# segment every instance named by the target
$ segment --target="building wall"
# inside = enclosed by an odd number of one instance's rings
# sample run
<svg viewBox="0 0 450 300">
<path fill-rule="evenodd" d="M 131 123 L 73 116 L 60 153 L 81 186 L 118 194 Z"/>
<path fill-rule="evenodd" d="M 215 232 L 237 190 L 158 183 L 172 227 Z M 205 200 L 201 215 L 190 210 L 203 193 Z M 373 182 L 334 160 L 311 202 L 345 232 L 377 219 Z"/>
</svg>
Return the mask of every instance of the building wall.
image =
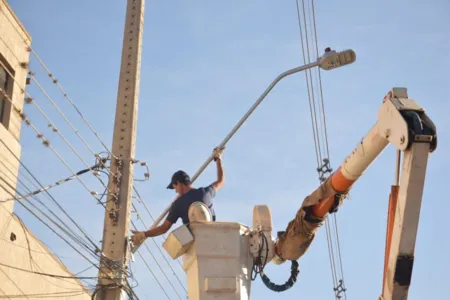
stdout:
<svg viewBox="0 0 450 300">
<path fill-rule="evenodd" d="M 25 41 L 30 45 L 31 39 L 8 6 L 4 0 L 0 0 L 0 69 L 4 64 L 9 71 L 3 72 L 9 77 L 6 89 L 7 93 L 11 98 L 13 105 L 7 100 L 3 100 L 3 110 L 0 119 L 0 160 L 8 164 L 11 170 L 17 174 L 19 163 L 1 141 L 3 141 L 19 158 L 21 149 L 19 142 L 21 124 L 21 120 L 17 113 L 12 110 L 14 106 L 19 109 L 23 109 L 24 94 L 21 87 L 25 86 L 26 79 L 28 70 L 21 66 L 21 62 L 27 64 L 29 60 L 29 54 Z M 11 213 L 13 209 L 14 202 L 9 202 L 4 204 Z M 9 183 L 15 186 L 16 182 L 13 180 Z M 15 80 L 7 72 L 11 72 Z M 5 183 L 0 180 L 0 184 L 5 185 Z M 4 166 L 0 163 L 0 168 Z"/>
<path fill-rule="evenodd" d="M 81 284 L 67 269 L 61 261 L 41 242 L 29 231 L 13 212 L 14 201 L 1 202 L 14 196 L 17 179 L 21 149 L 19 141 L 20 136 L 21 122 L 20 116 L 14 111 L 8 100 L 3 102 L 3 113 L 0 119 L 0 298 L 29 298 L 52 299 L 56 298 L 74 300 L 91 298 L 89 293 Z M 0 62 L 0 67 L 6 66 L 17 82 L 11 79 L 1 88 L 6 90 L 16 108 L 23 110 L 24 94 L 22 88 L 26 86 L 27 68 L 30 55 L 26 47 L 31 44 L 31 38 L 5 1 L 0 0 Z M 70 278 L 57 278 L 46 275 L 55 275 L 64 276 Z"/>
<path fill-rule="evenodd" d="M 2 222 L 0 236 L 0 297 L 11 298 L 16 298 L 26 294 L 29 298 L 52 299 L 56 297 L 59 299 L 73 299 L 78 300 L 91 298 L 89 292 L 77 279 L 67 278 L 56 278 L 49 275 L 56 275 L 70 277 L 74 276 L 66 268 L 63 263 L 42 244 L 23 224 L 14 214 L 7 215 L 3 208 L 1 214 Z M 48 275 L 38 274 L 33 272 L 43 273 Z"/>
</svg>

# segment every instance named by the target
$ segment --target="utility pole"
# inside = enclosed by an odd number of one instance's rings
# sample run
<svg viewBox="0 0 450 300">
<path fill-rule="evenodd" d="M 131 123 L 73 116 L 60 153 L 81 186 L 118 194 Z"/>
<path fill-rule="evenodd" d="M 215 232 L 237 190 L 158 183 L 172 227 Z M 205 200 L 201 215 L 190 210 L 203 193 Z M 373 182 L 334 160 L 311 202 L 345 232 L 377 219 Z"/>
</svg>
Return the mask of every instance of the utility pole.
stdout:
<svg viewBox="0 0 450 300">
<path fill-rule="evenodd" d="M 128 240 L 132 198 L 133 176 L 133 160 L 135 152 L 135 147 L 140 78 L 142 37 L 145 0 L 128 0 L 127 4 L 122 53 L 114 129 L 110 169 L 111 173 L 109 179 L 106 207 L 104 221 L 104 228 L 98 285 L 95 295 L 96 299 L 103 300 L 121 300 L 127 285 L 126 277 L 128 268 Z"/>
</svg>

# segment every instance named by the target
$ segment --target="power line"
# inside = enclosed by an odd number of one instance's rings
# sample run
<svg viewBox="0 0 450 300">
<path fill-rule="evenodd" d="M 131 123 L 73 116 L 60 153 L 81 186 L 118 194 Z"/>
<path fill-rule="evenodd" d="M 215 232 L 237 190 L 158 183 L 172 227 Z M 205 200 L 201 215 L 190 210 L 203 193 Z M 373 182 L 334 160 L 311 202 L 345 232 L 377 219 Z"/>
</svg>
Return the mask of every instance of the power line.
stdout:
<svg viewBox="0 0 450 300">
<path fill-rule="evenodd" d="M 329 152 L 328 138 L 326 122 L 326 117 L 324 101 L 323 95 L 323 91 L 321 75 L 321 69 L 317 68 L 318 77 L 319 83 L 319 88 L 321 101 L 323 117 L 323 123 L 324 133 L 326 145 L 327 157 L 329 157 Z M 316 42 L 316 57 L 319 57 L 318 42 L 317 33 L 317 29 L 315 15 L 314 0 L 311 0 L 312 6 L 312 10 L 314 29 L 314 35 Z"/>
<path fill-rule="evenodd" d="M 59 130 L 49 118 L 39 105 L 28 92 L 25 91 L 25 87 L 21 84 L 18 81 L 8 68 L 6 67 L 4 63 L 0 61 L 0 63 L 2 66 L 13 80 L 21 89 L 27 97 L 25 103 L 31 104 L 30 103 L 34 104 L 42 116 L 46 119 L 53 131 L 57 133 L 69 147 L 80 160 L 88 167 L 89 167 L 85 160 L 81 156 L 74 148 L 73 146 Z M 93 155 L 98 159 L 98 154 L 94 153 L 88 143 L 83 139 L 79 133 L 79 131 L 75 129 L 71 122 L 69 121 L 56 104 L 35 78 L 32 72 L 30 70 L 29 74 L 30 76 L 39 88 L 57 110 L 63 117 L 68 124 L 75 133 L 83 142 Z M 19 63 L 21 63 L 18 57 L 1 36 L 0 35 L 0 39 L 9 50 L 15 57 Z M 102 184 L 106 187 L 104 183 L 99 179 Z M 93 170 L 89 170 L 94 174 Z"/>
<path fill-rule="evenodd" d="M 51 218 L 41 210 L 34 204 L 27 199 L 23 200 L 29 203 L 67 235 L 74 240 L 76 244 L 77 244 L 86 250 L 96 259 L 100 258 L 97 254 L 99 248 L 95 246 L 95 249 L 90 249 L 88 245 L 83 241 L 81 237 L 77 236 L 73 231 L 73 230 L 69 228 L 67 224 L 66 224 L 49 208 L 35 196 L 31 196 L 37 200 L 42 205 L 64 225 L 67 227 L 67 230 L 63 229 L 56 221 Z M 54 232 L 80 254 L 89 262 L 94 266 L 98 269 L 98 267 L 78 251 L 60 235 L 56 232 L 45 222 L 41 219 L 26 206 L 22 201 L 17 201 L 36 217 L 45 225 Z M 0 180 L 4 181 L 8 186 L 14 190 L 14 188 L 0 177 Z M 118 263 L 111 261 L 110 264 L 113 265 Z M 125 269 L 124 273 L 129 274 Z M 6 190 L 4 186 L 0 185 L 4 189 Z M 104 259 L 108 259 L 105 256 Z M 17 190 L 15 191 L 20 194 Z M 15 196 L 10 193 L 13 197 Z"/>
<path fill-rule="evenodd" d="M 67 229 L 62 228 L 56 221 L 51 218 L 30 201 L 27 199 L 23 199 L 38 210 L 42 214 L 79 245 L 88 250 L 91 255 L 94 255 L 95 258 L 99 258 L 96 253 L 98 248 L 96 245 L 94 250 L 89 248 L 89 247 L 86 243 L 82 241 L 82 238 L 76 236 L 76 235 L 70 227 L 66 224 L 50 209 L 46 205 L 40 201 L 39 202 L 57 218 Z M 70 243 L 59 234 L 25 205 L 22 201 L 16 201 L 24 207 L 39 220 L 61 238 L 70 246 L 80 254 L 87 260 L 92 264 L 94 264 L 82 254 L 78 250 L 74 248 L 72 244 Z M 16 190 L 13 186 L 0 177 L 3 182 L 8 185 L 10 189 L 15 191 L 20 195 L 22 194 Z M 12 193 L 7 190 L 2 184 L 1 186 L 4 190 L 13 197 L 16 197 Z M 10 150 L 8 146 L 0 138 L 0 142 L 2 142 L 8 150 Z M 29 171 L 26 167 L 21 161 L 19 161 L 27 171 Z M 34 177 L 37 182 L 37 180 L 30 171 L 30 174 Z M 56 203 L 57 201 L 53 197 L 52 198 Z M 33 198 L 38 200 L 34 195 Z M 77 223 L 74 224 L 79 227 Z M 61 210 L 65 211 L 60 207 Z"/>
<path fill-rule="evenodd" d="M 137 189 L 133 185 L 133 188 L 136 194 L 138 201 L 143 205 L 145 210 L 152 220 L 154 223 L 155 221 L 155 220 L 153 216 L 147 206 L 144 200 L 141 196 Z M 144 222 L 139 213 L 138 214 L 138 219 L 140 219 L 142 223 L 145 228 L 148 228 L 146 224 Z M 177 261 L 182 270 L 183 268 L 179 259 L 179 258 L 175 261 Z M 167 239 L 166 235 L 164 234 L 160 235 L 165 239 Z M 158 244 L 158 250 L 159 248 L 162 255 L 162 252 Z M 156 244 L 156 242 L 154 238 L 152 238 L 155 244 Z M 171 265 L 169 263 L 166 259 L 167 264 Z M 175 275 L 175 271 L 171 268 L 174 273 Z M 164 254 L 163 257 L 165 258 Z M 136 211 L 138 210 L 136 209 L 135 209 Z"/>
<path fill-rule="evenodd" d="M 51 194 L 46 190 L 45 191 L 47 195 L 49 195 L 51 199 L 58 207 L 72 222 L 88 240 L 95 248 L 97 250 L 99 249 L 92 239 L 83 228 L 79 225 L 75 221 Z M 31 173 L 31 172 L 23 162 L 17 156 L 1 138 L 0 137 L 0 141 L 10 153 L 19 163 L 30 175 L 42 188 L 44 188 L 40 181 Z M 59 217 L 55 215 L 55 217 L 61 221 L 64 224 L 59 218 Z M 14 199 L 17 199 L 15 195 L 13 195 Z M 70 228 L 67 226 L 66 224 L 67 228 Z"/>
<path fill-rule="evenodd" d="M 146 243 L 145 246 L 148 251 L 161 271 L 164 275 L 167 280 L 171 286 L 172 288 L 175 292 L 180 300 L 181 300 L 181 298 L 177 291 L 165 272 L 162 268 L 158 261 L 154 256 L 151 250 L 150 249 Z M 135 230 L 137 230 L 137 228 L 132 220 L 131 223 Z M 178 277 L 174 272 L 174 274 L 178 279 Z M 184 288 L 185 292 L 188 292 L 185 290 Z M 153 272 L 152 273 L 153 275 Z M 155 278 L 156 280 L 156 277 Z"/>
<path fill-rule="evenodd" d="M 23 295 L 25 295 L 24 292 L 17 284 L 3 269 L 3 268 L 0 267 L 0 270 L 12 283 L 22 294 Z M 24 296 L 27 298 L 29 297 Z"/>
<path fill-rule="evenodd" d="M 27 249 L 29 254 L 30 264 L 30 268 L 32 271 L 32 264 L 33 264 L 39 269 L 43 272 L 42 268 L 40 267 L 33 257 L 32 252 L 38 252 L 36 251 L 32 251 L 29 241 L 27 229 L 26 229 L 25 225 L 22 220 L 18 217 L 17 217 L 26 238 L 27 244 Z M 45 278 L 49 283 L 58 287 L 66 289 L 70 289 L 71 288 L 69 288 L 60 286 L 50 281 L 48 280 L 50 279 Z M 79 287 L 85 288 L 79 283 L 75 283 L 67 280 L 61 279 L 62 280 L 66 282 L 68 282 L 72 284 L 75 284 Z M 51 258 L 57 258 L 59 259 L 58 255 L 55 253 L 53 253 L 53 257 Z M 49 253 L 42 252 L 42 253 L 47 254 Z M 26 185 L 24 185 L 26 189 L 27 189 Z M 15 244 L 14 244 L 12 245 L 19 246 Z M 23 185 L 21 181 L 19 182 Z M 71 289 L 71 290 L 75 290 L 73 289 Z M 62 263 L 61 259 L 60 260 Z"/>
<path fill-rule="evenodd" d="M 28 103 L 33 103 L 41 114 L 47 121 L 52 129 L 52 131 L 58 134 L 80 160 L 89 168 L 89 166 L 87 163 L 75 149 L 73 146 L 66 138 L 49 118 L 37 103 L 30 95 L 28 92 L 25 92 L 25 88 L 19 83 L 13 74 L 9 70 L 1 60 L 0 64 L 6 71 L 13 80 L 24 92 L 27 96 L 26 101 Z M 10 98 L 4 90 L 0 90 L 4 97 L 10 102 L 14 109 L 13 109 L 22 119 L 26 117 L 22 110 L 17 107 Z M 65 165 L 70 169 L 70 168 L 65 161 L 59 154 L 60 153 L 55 152 Z M 53 149 L 48 140 L 47 139 L 43 144 Z M 104 187 L 106 188 L 105 184 L 97 177 Z M 38 135 L 43 135 L 38 131 L 36 130 Z M 0 39 L 6 44 L 1 36 L 0 35 Z M 90 189 L 87 186 L 88 191 L 92 193 Z M 98 154 L 93 153 L 96 158 Z M 73 130 L 78 134 L 78 130 L 77 132 L 74 128 Z M 94 175 L 95 175 L 94 171 L 90 170 Z M 53 102 L 51 98 L 48 99 Z M 26 125 L 32 125 L 31 123 L 29 124 Z"/>
<path fill-rule="evenodd" d="M 336 248 L 337 252 L 336 255 L 338 259 L 336 263 L 340 272 L 340 280 L 337 281 L 339 282 L 335 287 L 335 291 L 337 291 L 337 295 L 340 296 L 341 291 L 344 295 L 344 299 L 346 299 L 346 291 L 344 277 L 343 269 L 342 258 L 340 247 L 340 242 L 338 230 L 337 216 L 333 213 L 332 218 L 335 222 L 330 224 L 330 220 L 325 221 L 330 225 L 334 227 L 334 235 L 336 244 Z M 325 144 L 324 148 L 326 152 L 327 163 L 330 164 L 330 154 L 328 142 L 328 138 L 326 120 L 325 106 L 323 96 L 322 79 L 321 81 L 320 67 L 317 71 L 318 73 L 319 88 L 321 99 L 322 114 L 323 126 L 323 136 Z M 311 4 L 310 7 L 311 11 L 309 15 L 310 17 L 311 29 L 314 29 L 314 33 L 316 48 L 316 55 L 318 58 L 318 46 L 317 31 L 316 20 L 315 15 L 314 0 L 311 0 Z M 330 239 L 333 234 L 331 232 Z M 312 22 L 311 20 L 312 15 Z M 320 112 L 320 105 L 319 110 Z"/>
<path fill-rule="evenodd" d="M 162 272 L 164 272 L 164 271 L 161 267 L 160 265 L 160 267 Z M 150 268 L 146 262 L 145 262 L 148 268 Z M 152 255 L 156 262 L 157 262 L 154 256 Z M 154 278 L 158 281 L 157 277 Z M 21 198 L 25 198 L 23 195 Z M 176 290 L 174 289 L 177 294 L 178 294 Z M 150 253 L 152 252 L 148 249 L 150 252 Z M 180 299 L 181 299 L 179 295 L 178 295 Z M 30 174 L 32 175 L 31 172 Z M 168 280 L 167 276 L 166 277 Z M 95 277 L 90 277 L 93 278 Z M 134 227 L 134 224 L 133 225 Z M 153 272 L 152 273 L 153 275 Z M 170 280 L 169 281 L 170 283 Z M 173 288 L 173 285 L 172 286 Z"/>
<path fill-rule="evenodd" d="M 147 268 L 153 276 L 157 282 L 160 287 L 163 291 L 167 298 L 168 299 L 170 300 L 171 299 L 168 295 L 166 291 L 159 281 L 156 276 L 151 269 L 147 262 L 142 255 L 139 250 L 137 252 L 143 261 Z"/>
<path fill-rule="evenodd" d="M 3 291 L 4 295 L 2 297 L 0 294 L 0 298 L 16 299 L 21 298 L 25 298 L 29 299 L 30 297 L 33 298 L 64 298 L 81 296 L 82 295 L 86 293 L 84 292 L 60 292 L 46 293 L 26 294 L 19 295 L 13 294 L 5 294 Z"/>
<path fill-rule="evenodd" d="M 43 206 L 53 215 L 67 228 L 68 237 L 69 236 L 75 241 L 81 244 L 85 245 L 86 244 L 82 242 L 82 238 L 80 237 L 70 229 L 70 227 L 63 221 L 49 208 L 36 197 L 32 197 Z M 36 207 L 36 205 L 27 199 L 24 200 L 29 203 L 34 207 L 40 211 L 44 216 L 45 214 L 40 209 Z M 0 180 L 6 183 L 10 188 L 14 190 L 14 188 L 10 184 L 6 182 L 4 178 L 0 177 Z M 0 170 L 1 174 L 6 174 L 1 170 Z M 15 191 L 18 193 L 17 188 Z M 2 186 L 5 190 L 6 190 L 4 186 Z M 53 220 L 55 224 L 57 222 Z M 12 173 L 12 171 L 8 170 L 9 171 Z M 58 224 L 58 225 L 62 227 L 62 226 Z M 21 183 L 20 179 L 19 182 Z"/>
<path fill-rule="evenodd" d="M 59 82 L 49 70 L 42 60 L 41 59 L 34 50 L 30 47 L 30 52 L 34 55 L 41 65 L 46 71 L 54 84 L 56 84 L 65 97 L 74 108 L 85 123 L 90 129 L 94 134 L 98 140 L 108 152 L 110 154 L 109 155 L 113 156 L 112 152 L 109 149 L 91 125 L 86 119 L 77 106 L 76 106 L 71 98 L 65 91 L 59 83 Z"/>
<path fill-rule="evenodd" d="M 68 230 L 65 229 L 53 219 L 44 212 L 34 204 L 30 201 L 27 199 L 24 200 L 27 202 L 36 209 L 44 216 L 56 226 L 69 237 L 77 244 L 82 247 L 89 251 L 90 254 L 95 253 L 95 251 L 91 250 L 86 244 L 81 241 L 81 238 L 77 237 L 76 235 L 72 233 L 70 229 Z M 45 225 L 48 227 L 57 234 L 61 238 L 73 248 L 74 248 L 71 244 L 60 235 L 44 221 L 40 218 L 27 206 L 23 202 L 19 201 L 17 202 L 20 204 L 31 213 L 36 217 Z M 0 176 L 0 180 L 8 186 L 8 187 L 13 189 L 13 187 L 1 177 Z M 6 191 L 12 196 L 14 195 L 13 194 L 7 191 L 4 185 L 0 183 L 0 187 L 4 189 Z"/>
<path fill-rule="evenodd" d="M 41 108 L 29 93 L 25 91 L 25 87 L 20 84 L 6 66 L 0 60 L 0 63 L 5 69 L 9 75 L 14 81 L 22 90 L 27 96 L 26 103 L 33 103 L 39 111 L 49 123 L 49 125 L 64 141 L 81 161 L 89 168 L 88 164 L 74 148 L 72 145 L 58 129 Z M 43 93 L 49 100 L 51 103 L 69 125 L 71 128 L 83 142 L 90 151 L 96 158 L 100 159 L 99 154 L 94 153 L 92 149 L 86 141 L 85 141 L 64 114 L 45 90 L 39 83 L 36 79 L 31 71 L 29 73 L 32 79 Z M 0 35 L 0 38 L 5 45 L 15 57 L 19 63 L 21 63 L 19 59 L 12 49 L 8 45 Z M 100 179 L 94 171 L 90 169 L 90 170 L 106 189 L 108 189 L 104 182 Z M 57 153 L 55 153 L 69 169 L 70 168 L 61 156 Z M 86 187 L 87 190 L 93 195 L 95 194 L 90 189 Z M 51 147 L 48 141 L 44 141 L 44 144 Z M 22 112 L 14 105 L 16 111 L 20 113 Z M 111 173 L 109 168 L 104 165 L 102 167 L 107 169 Z M 80 182 L 85 185 L 81 180 Z M 25 115 L 22 113 L 23 117 Z"/>
<path fill-rule="evenodd" d="M 89 145 L 80 134 L 78 130 L 74 128 L 73 124 L 69 121 L 65 115 L 59 108 L 53 100 L 49 95 L 43 88 L 39 82 L 38 82 L 33 73 L 32 71 L 28 72 L 28 73 L 30 77 L 35 83 L 42 92 L 51 103 L 52 105 L 59 113 L 64 119 L 66 122 L 77 135 L 89 150 L 94 156 L 96 154 L 95 153 Z"/>
<path fill-rule="evenodd" d="M 44 191 L 46 191 L 52 188 L 60 185 L 69 181 L 70 181 L 75 178 L 75 174 L 66 178 L 59 180 L 54 183 L 30 192 L 22 197 L 17 197 L 18 200 L 32 196 L 36 195 Z M 93 170 L 97 169 L 102 165 L 98 164 L 97 164 L 87 169 L 82 170 L 76 173 L 76 176 L 82 175 L 92 169 Z M 0 200 L 0 203 L 5 202 L 13 201 L 16 199 L 10 198 L 12 199 Z"/>
<path fill-rule="evenodd" d="M 68 228 L 68 231 L 64 229 L 46 214 L 41 210 L 35 206 L 32 202 L 28 201 L 28 199 L 24 199 L 37 209 L 53 223 L 70 237 L 76 242 L 86 249 L 98 259 L 98 257 L 96 254 L 97 251 L 100 251 L 96 245 L 93 247 L 95 247 L 95 251 L 89 248 L 86 244 L 82 242 L 80 238 L 77 239 L 74 235 L 70 234 L 70 228 Z M 4 142 L 0 138 L 0 140 L 11 153 L 15 158 L 19 160 L 19 162 L 36 181 L 42 186 L 42 185 L 34 176 L 29 170 L 18 158 Z M 64 224 L 65 224 L 58 216 L 41 202 L 39 201 L 42 205 L 46 207 L 52 214 Z M 119 265 L 119 263 L 118 262 L 110 261 L 109 265 Z M 97 266 L 84 256 L 82 256 L 86 259 L 97 268 L 99 268 Z M 19 203 L 32 213 L 23 203 L 19 201 Z M 44 222 L 42 222 L 46 225 L 51 229 L 52 229 L 49 225 Z M 123 270 L 125 274 L 128 274 L 127 270 Z M 31 196 L 36 199 L 37 199 L 35 195 Z M 106 257 L 102 256 L 103 259 L 107 259 Z M 16 197 L 14 195 L 10 194 L 12 197 Z M 50 195 L 48 191 L 45 192 Z M 14 189 L 11 185 L 10 188 Z M 58 206 L 62 209 L 63 211 L 62 207 Z M 4 188 L 4 187 L 0 185 L 0 186 Z M 54 201 L 57 203 L 55 199 Z M 54 230 L 53 231 L 57 234 Z M 14 199 L 17 200 L 17 198 Z M 81 227 L 80 230 L 82 230 Z M 74 250 L 76 250 L 75 247 Z M 34 215 L 37 217 L 35 214 Z"/>
<path fill-rule="evenodd" d="M 323 134 L 319 134 L 319 128 L 317 120 L 316 103 L 314 95 L 314 90 L 311 71 L 309 69 L 309 82 L 308 75 L 305 71 L 305 77 L 308 91 L 308 95 L 310 106 L 310 112 L 313 131 L 313 137 L 315 146 L 317 163 L 317 169 L 320 181 L 323 182 L 326 178 L 326 173 L 331 173 L 329 148 L 327 131 L 326 126 L 326 118 L 322 84 L 320 71 L 320 67 L 316 74 L 316 82 L 318 86 L 318 95 L 320 96 L 319 105 L 319 112 L 323 117 L 320 123 L 322 128 Z M 325 224 L 331 272 L 333 283 L 333 288 L 337 299 L 341 298 L 340 293 L 343 292 L 346 299 L 345 288 L 342 289 L 343 285 L 343 275 L 342 260 L 340 250 L 339 238 L 336 217 L 337 216 L 333 215 L 335 221 L 334 226 L 335 231 L 332 231 L 329 219 L 325 220 Z M 310 4 L 308 1 L 309 15 L 309 19 L 312 43 L 312 48 L 315 48 L 316 60 L 319 56 L 318 49 L 317 29 L 316 25 L 314 3 L 312 0 Z M 302 0 L 303 22 L 305 34 L 308 62 L 311 62 L 308 32 L 308 26 L 306 20 L 306 14 L 305 1 Z M 296 0 L 297 14 L 302 50 L 304 63 L 306 63 L 305 50 L 305 46 L 303 42 L 303 33 L 300 12 L 299 1 Z M 335 258 L 335 251 L 333 245 L 333 234 L 337 242 L 338 253 L 336 254 L 338 261 Z M 339 281 L 336 268 L 340 270 L 340 279 Z M 323 145 L 321 148 L 321 141 Z"/>
<path fill-rule="evenodd" d="M 100 271 L 102 272 L 98 266 L 90 260 L 82 253 L 77 249 L 60 234 L 57 232 L 47 223 L 38 216 L 28 207 L 21 201 L 18 201 L 19 205 L 20 204 L 29 212 L 34 216 L 42 223 L 57 235 L 73 249 L 79 254 L 86 260 L 94 266 Z M 1 188 L 6 192 L 12 196 L 15 196 L 10 192 L 1 184 L 0 183 L 0 188 Z M 53 221 L 50 217 L 38 209 L 41 213 L 45 215 L 49 220 Z M 54 223 L 57 227 L 64 231 L 65 231 L 66 235 L 68 233 L 63 229 L 56 223 Z M 3 180 L 1 181 L 5 182 L 10 188 L 15 189 L 7 182 Z M 109 277 L 109 275 L 105 273 L 101 274 L 108 277 Z M 26 199 L 24 200 L 29 202 L 29 203 L 33 205 L 33 204 Z M 129 273 L 125 270 L 123 271 L 127 274 Z M 114 278 L 110 278 L 110 280 L 114 281 Z M 104 259 L 108 259 L 106 257 L 102 256 Z M 4 178 L 0 177 L 0 180 Z M 110 262 L 114 263 L 116 262 L 112 261 Z M 16 192 L 20 194 L 17 190 Z M 4 208 L 3 206 L 0 207 Z"/>
<path fill-rule="evenodd" d="M 23 112 L 19 109 L 15 105 L 10 97 L 6 93 L 3 89 L 0 89 L 0 95 L 1 93 L 4 97 L 6 99 L 10 102 L 13 107 L 13 111 L 16 112 L 25 123 L 26 124 L 33 128 L 33 130 L 37 133 L 37 137 L 42 140 L 42 141 L 45 146 L 50 148 L 58 157 L 63 163 L 72 173 L 90 194 L 96 199 L 98 203 L 104 206 L 95 195 L 97 193 L 92 191 L 84 182 L 84 181 L 79 178 L 73 170 L 59 153 L 60 152 L 56 151 L 50 143 L 38 129 L 33 124 Z"/>
<path fill-rule="evenodd" d="M 5 264 L 0 262 L 0 266 L 3 266 L 12 269 L 28 273 L 34 274 L 51 277 L 57 278 L 61 278 L 80 279 L 95 279 L 99 277 L 81 277 L 69 276 L 53 274 L 46 273 L 29 270 Z"/>
</svg>

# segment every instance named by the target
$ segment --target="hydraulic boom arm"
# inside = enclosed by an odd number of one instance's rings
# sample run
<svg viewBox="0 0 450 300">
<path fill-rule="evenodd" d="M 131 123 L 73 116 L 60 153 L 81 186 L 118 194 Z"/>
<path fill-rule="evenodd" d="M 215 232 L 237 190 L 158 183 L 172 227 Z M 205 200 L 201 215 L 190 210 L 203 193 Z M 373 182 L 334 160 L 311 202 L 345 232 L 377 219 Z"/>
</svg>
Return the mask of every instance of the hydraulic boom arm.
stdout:
<svg viewBox="0 0 450 300">
<path fill-rule="evenodd" d="M 378 119 L 376 123 L 354 150 L 344 161 L 336 171 L 314 191 L 305 198 L 294 219 L 290 221 L 285 231 L 278 233 L 278 238 L 275 244 L 275 255 L 274 262 L 279 263 L 289 260 L 297 260 L 306 252 L 314 238 L 316 231 L 323 223 L 328 213 L 335 213 L 352 186 L 389 143 L 394 144 L 399 151 L 403 151 L 405 156 L 400 187 L 396 208 L 397 213 L 388 224 L 388 236 L 386 254 L 385 276 L 383 286 L 383 295 L 379 298 L 384 300 L 397 299 L 406 299 L 412 272 L 413 256 L 428 155 L 437 148 L 437 136 L 435 126 L 425 113 L 423 109 L 418 106 L 415 101 L 408 98 L 406 88 L 394 88 L 385 97 L 378 114 Z"/>
</svg>

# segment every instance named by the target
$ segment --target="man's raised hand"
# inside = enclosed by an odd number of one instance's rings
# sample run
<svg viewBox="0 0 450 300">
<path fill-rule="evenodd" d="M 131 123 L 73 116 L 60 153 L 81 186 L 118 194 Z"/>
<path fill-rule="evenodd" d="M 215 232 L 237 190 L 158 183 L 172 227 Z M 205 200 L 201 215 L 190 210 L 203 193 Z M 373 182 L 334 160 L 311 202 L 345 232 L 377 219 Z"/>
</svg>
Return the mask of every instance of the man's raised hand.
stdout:
<svg viewBox="0 0 450 300">
<path fill-rule="evenodd" d="M 217 147 L 213 149 L 213 153 L 214 161 L 221 160 L 221 157 L 225 148 L 225 147 L 220 148 L 218 147 Z"/>
</svg>

